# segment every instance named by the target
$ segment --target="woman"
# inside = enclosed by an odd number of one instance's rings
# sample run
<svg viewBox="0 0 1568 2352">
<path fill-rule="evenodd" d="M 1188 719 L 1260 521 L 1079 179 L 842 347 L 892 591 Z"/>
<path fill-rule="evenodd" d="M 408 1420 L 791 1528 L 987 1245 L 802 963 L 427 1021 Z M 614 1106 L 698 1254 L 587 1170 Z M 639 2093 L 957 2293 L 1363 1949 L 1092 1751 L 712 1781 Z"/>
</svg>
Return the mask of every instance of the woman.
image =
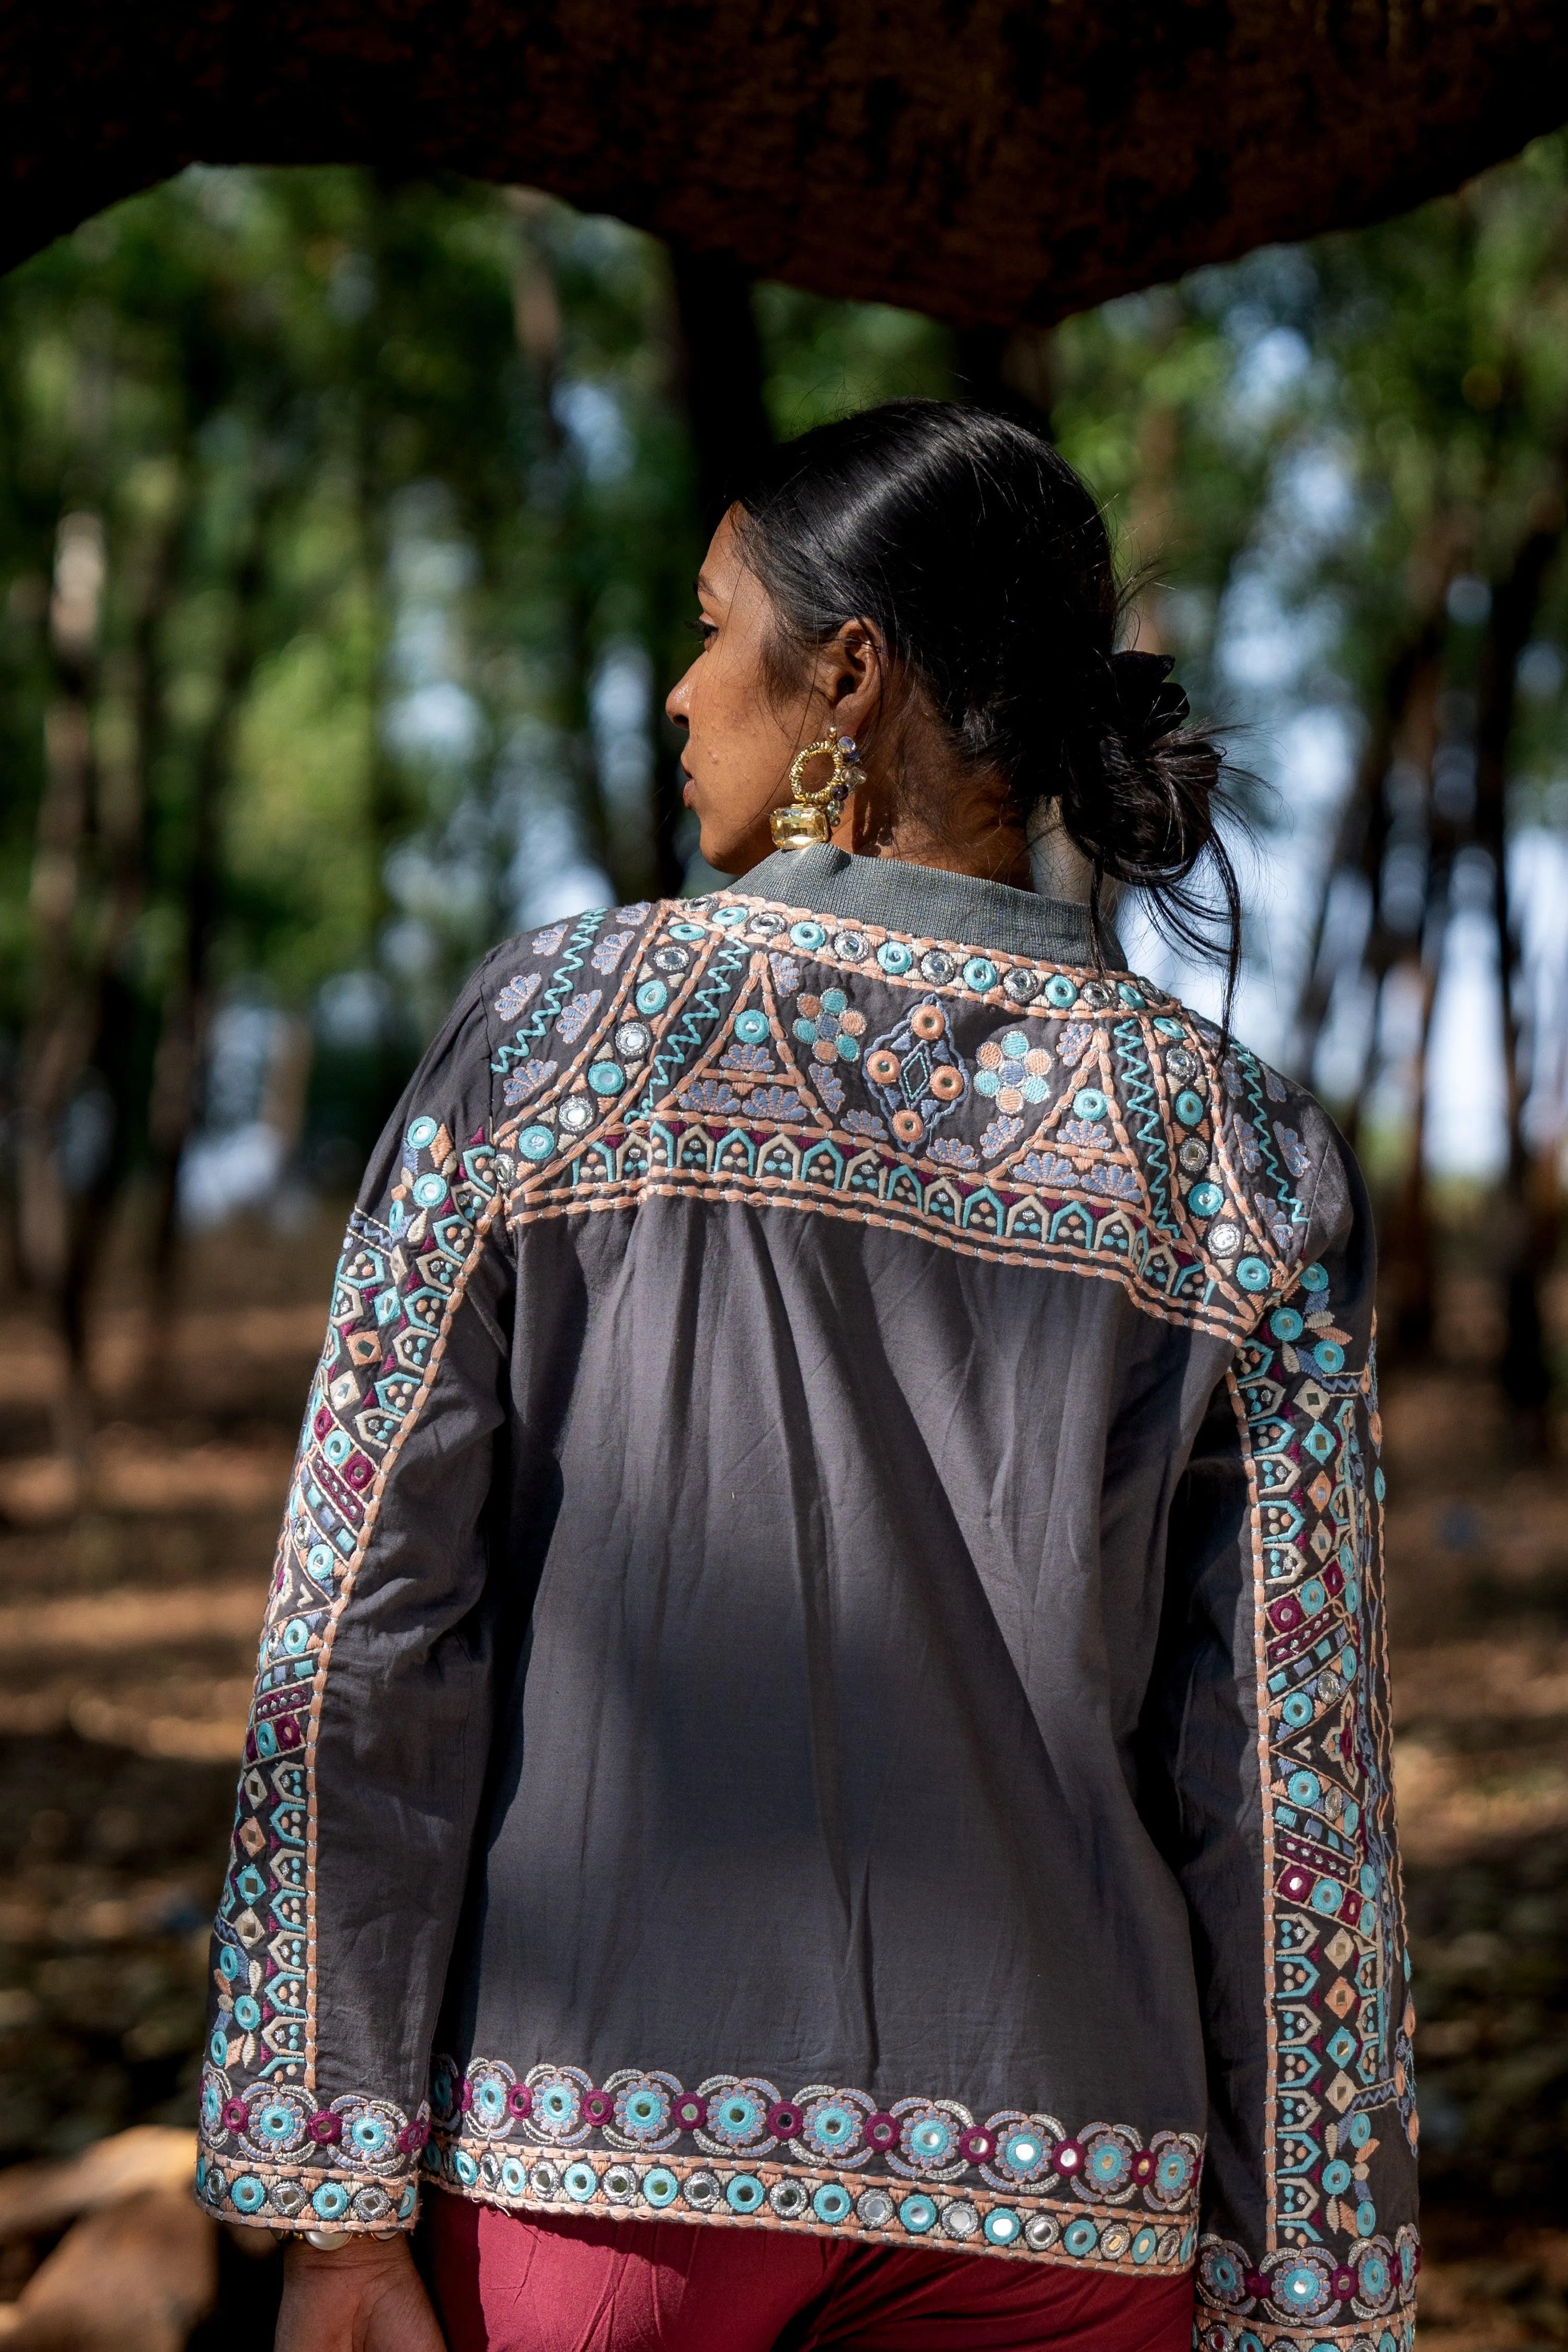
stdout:
<svg viewBox="0 0 1568 2352">
<path fill-rule="evenodd" d="M 593 913 L 499 950 L 467 989 L 374 1160 L 352 1223 L 282 1538 L 217 1937 L 200 2189 L 215 2211 L 290 2233 L 286 2352 L 421 2352 L 454 2348 L 1121 2347 L 1174 2352 L 1196 2326 L 1214 2352 L 1407 2344 L 1415 2258 L 1410 2024 L 1388 1775 L 1369 1220 L 1355 1166 L 1316 1104 L 1126 968 L 1106 910 L 1127 880 L 1190 929 L 1218 762 L 1158 660 L 1113 652 L 1118 605 L 1106 534 L 1089 494 L 1043 438 L 995 416 L 909 402 L 808 434 L 720 527 L 700 579 L 702 652 L 671 696 L 705 856 L 741 881 L 706 898 Z M 408 2246 L 425 2183 L 428 2299 Z"/>
</svg>

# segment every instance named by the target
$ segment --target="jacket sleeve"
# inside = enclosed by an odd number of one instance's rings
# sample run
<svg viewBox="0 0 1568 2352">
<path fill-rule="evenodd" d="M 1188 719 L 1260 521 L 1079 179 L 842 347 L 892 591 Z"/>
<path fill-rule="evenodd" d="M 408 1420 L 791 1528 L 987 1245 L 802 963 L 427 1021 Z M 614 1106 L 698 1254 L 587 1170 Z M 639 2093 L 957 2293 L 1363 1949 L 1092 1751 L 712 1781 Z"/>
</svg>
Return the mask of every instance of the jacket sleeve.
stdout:
<svg viewBox="0 0 1568 2352">
<path fill-rule="evenodd" d="M 389 2230 L 414 2222 L 432 2036 L 460 1903 L 490 1745 L 494 1606 L 487 1576 L 488 1511 L 505 1421 L 511 1289 L 491 1121 L 490 975 L 481 972 L 458 1002 L 379 1146 L 351 1219 L 279 1541 L 245 1750 L 230 1860 L 213 1940 L 208 2053 L 203 2084 L 198 2193 L 221 2216 L 285 2229 Z"/>
<path fill-rule="evenodd" d="M 1213 2352 L 1332 2346 L 1372 2352 L 1413 2339 L 1416 2137 L 1407 1962 L 1393 1807 L 1373 1331 L 1373 1243 L 1369 1209 L 1355 1162 L 1322 1112 L 1297 1099 L 1292 1148 L 1318 1161 L 1294 1282 L 1272 1297 L 1215 1393 L 1173 1512 L 1155 1715 L 1156 1811 L 1188 1905 L 1208 2054 L 1210 2112 L 1197 2274 L 1199 2338 Z"/>
</svg>

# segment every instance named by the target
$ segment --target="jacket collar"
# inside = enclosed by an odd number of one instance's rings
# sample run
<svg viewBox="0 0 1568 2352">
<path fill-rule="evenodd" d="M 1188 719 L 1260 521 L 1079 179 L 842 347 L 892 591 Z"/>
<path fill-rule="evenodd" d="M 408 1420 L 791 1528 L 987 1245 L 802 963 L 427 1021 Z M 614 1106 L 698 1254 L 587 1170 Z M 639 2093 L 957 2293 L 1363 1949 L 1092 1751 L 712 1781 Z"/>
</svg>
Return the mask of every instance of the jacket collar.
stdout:
<svg viewBox="0 0 1568 2352">
<path fill-rule="evenodd" d="M 825 844 L 769 856 L 731 887 L 736 894 L 920 937 L 1083 968 L 1097 967 L 1088 905 L 1051 898 L 977 877 L 884 858 L 860 856 Z M 1125 952 L 1110 920 L 1102 914 L 1100 930 L 1105 969 L 1126 971 Z"/>
</svg>

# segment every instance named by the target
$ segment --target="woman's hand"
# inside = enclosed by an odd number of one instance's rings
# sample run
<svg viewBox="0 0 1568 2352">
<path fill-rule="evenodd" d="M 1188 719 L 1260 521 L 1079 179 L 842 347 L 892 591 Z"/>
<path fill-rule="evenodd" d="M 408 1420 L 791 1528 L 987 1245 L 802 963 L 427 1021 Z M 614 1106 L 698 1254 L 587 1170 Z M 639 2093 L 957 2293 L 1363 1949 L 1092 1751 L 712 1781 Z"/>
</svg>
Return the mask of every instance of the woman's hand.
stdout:
<svg viewBox="0 0 1568 2352">
<path fill-rule="evenodd" d="M 413 2262 L 406 2236 L 394 2242 L 352 2236 L 341 2249 L 324 2252 L 297 2238 L 287 2249 L 285 2284 L 274 2352 L 446 2352 L 443 2336 Z"/>
</svg>

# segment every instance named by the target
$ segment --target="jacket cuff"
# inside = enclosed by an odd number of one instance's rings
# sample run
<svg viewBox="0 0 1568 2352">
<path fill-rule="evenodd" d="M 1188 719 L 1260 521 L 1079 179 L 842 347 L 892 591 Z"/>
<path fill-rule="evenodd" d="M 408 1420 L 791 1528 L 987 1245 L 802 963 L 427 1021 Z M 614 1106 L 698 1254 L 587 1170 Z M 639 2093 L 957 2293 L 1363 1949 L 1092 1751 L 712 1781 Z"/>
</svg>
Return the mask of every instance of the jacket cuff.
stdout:
<svg viewBox="0 0 1568 2352">
<path fill-rule="evenodd" d="M 428 2137 L 428 2108 L 422 2105 L 412 2120 L 390 2102 L 349 2095 L 324 2107 L 294 2085 L 251 2084 L 242 2095 L 232 2091 L 221 2070 L 209 2066 L 204 2078 L 196 2180 L 196 2198 L 216 2218 L 294 2233 L 325 2230 L 362 2235 L 413 2230 L 418 2215 L 420 2158 Z"/>
<path fill-rule="evenodd" d="M 1200 2242 L 1196 2275 L 1195 2346 L 1203 2352 L 1413 2352 L 1415 2324 L 1415 2283 L 1420 2263 L 1419 2237 L 1414 2225 L 1405 2224 L 1392 2242 L 1384 2235 L 1367 2239 L 1340 2259 L 1320 2247 L 1286 2248 L 1254 2262 L 1240 2246 L 1215 2235 Z"/>
</svg>

